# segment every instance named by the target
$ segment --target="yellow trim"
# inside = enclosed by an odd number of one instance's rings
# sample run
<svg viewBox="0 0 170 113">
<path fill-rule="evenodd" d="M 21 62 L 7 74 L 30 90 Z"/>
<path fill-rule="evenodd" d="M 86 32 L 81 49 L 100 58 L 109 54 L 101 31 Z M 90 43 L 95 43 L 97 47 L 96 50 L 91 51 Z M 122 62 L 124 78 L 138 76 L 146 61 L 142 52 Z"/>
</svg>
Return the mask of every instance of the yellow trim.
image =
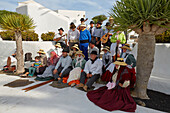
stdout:
<svg viewBox="0 0 170 113">
<path fill-rule="evenodd" d="M 80 30 L 83 31 L 87 28 L 82 29 L 84 30 Z"/>
</svg>

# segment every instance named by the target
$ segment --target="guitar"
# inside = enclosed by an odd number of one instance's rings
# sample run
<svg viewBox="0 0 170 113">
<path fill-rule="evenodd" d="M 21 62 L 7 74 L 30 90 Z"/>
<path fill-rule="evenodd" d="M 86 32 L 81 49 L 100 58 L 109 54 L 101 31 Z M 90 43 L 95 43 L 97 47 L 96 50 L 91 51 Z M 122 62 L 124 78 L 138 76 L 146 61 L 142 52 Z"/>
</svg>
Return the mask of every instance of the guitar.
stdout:
<svg viewBox="0 0 170 113">
<path fill-rule="evenodd" d="M 62 37 L 67 36 L 67 33 L 63 35 L 62 36 L 57 38 L 58 39 L 54 39 L 54 41 L 58 42 Z"/>
<path fill-rule="evenodd" d="M 102 36 L 101 41 L 103 44 L 107 43 L 108 40 L 110 35 L 109 34 L 109 33 L 111 29 L 109 29 L 107 33 Z M 113 25 L 110 27 L 113 27 L 114 23 Z"/>
</svg>

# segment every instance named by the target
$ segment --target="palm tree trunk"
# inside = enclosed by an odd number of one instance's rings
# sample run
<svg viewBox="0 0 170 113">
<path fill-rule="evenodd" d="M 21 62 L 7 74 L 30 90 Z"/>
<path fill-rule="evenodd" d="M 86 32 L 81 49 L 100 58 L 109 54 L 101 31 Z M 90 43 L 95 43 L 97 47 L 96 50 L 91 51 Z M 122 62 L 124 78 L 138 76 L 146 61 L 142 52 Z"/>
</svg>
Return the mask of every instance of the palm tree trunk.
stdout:
<svg viewBox="0 0 170 113">
<path fill-rule="evenodd" d="M 152 72 L 153 65 L 154 61 L 155 47 L 155 35 L 151 34 L 141 34 L 139 37 L 138 46 L 138 50 L 137 54 L 138 52 L 137 61 L 137 75 L 136 75 L 137 77 L 136 86 L 134 91 L 132 94 L 133 95 L 133 93 L 137 96 L 138 97 L 142 99 L 149 99 L 148 95 L 147 94 L 147 87 L 151 72 Z"/>
<path fill-rule="evenodd" d="M 24 59 L 23 54 L 22 41 L 22 37 L 21 32 L 17 31 L 19 32 L 15 32 L 16 47 L 17 53 L 16 54 L 17 64 L 17 68 L 16 73 L 19 74 L 23 73 L 25 71 L 24 66 Z"/>
</svg>

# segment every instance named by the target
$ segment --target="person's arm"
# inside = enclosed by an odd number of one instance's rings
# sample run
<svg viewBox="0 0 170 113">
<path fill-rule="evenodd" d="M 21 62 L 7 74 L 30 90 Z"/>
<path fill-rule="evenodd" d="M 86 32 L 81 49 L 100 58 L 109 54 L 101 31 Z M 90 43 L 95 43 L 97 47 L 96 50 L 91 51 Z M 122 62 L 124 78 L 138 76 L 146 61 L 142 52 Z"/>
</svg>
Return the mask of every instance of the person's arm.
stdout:
<svg viewBox="0 0 170 113">
<path fill-rule="evenodd" d="M 76 59 L 75 61 L 75 58 L 72 62 L 72 67 L 75 68 Z"/>
<path fill-rule="evenodd" d="M 116 43 L 117 39 L 115 36 L 116 36 L 116 34 L 115 32 L 112 36 L 110 41 L 113 43 Z"/>
<path fill-rule="evenodd" d="M 86 62 L 85 58 L 82 62 L 81 70 L 82 69 L 84 69 Z"/>
<path fill-rule="evenodd" d="M 89 42 L 91 41 L 91 35 L 89 31 L 87 29 L 87 33 Z"/>
<path fill-rule="evenodd" d="M 126 43 L 126 38 L 124 34 L 125 33 L 121 33 L 120 36 L 120 40 L 121 42 L 119 43 L 124 44 Z"/>
<path fill-rule="evenodd" d="M 62 73 L 70 66 L 71 66 L 72 61 L 71 57 L 67 57 L 66 61 L 67 59 L 67 62 L 62 71 L 60 72 Z"/>
<path fill-rule="evenodd" d="M 57 42 L 63 37 L 59 37 L 58 33 L 54 38 L 53 40 Z"/>
<path fill-rule="evenodd" d="M 69 29 L 67 37 L 67 42 L 69 46 L 70 36 L 70 31 Z"/>
<path fill-rule="evenodd" d="M 103 64 L 105 67 L 105 59 L 103 54 L 102 59 Z"/>
<path fill-rule="evenodd" d="M 80 33 L 77 29 L 77 36 L 76 37 L 78 38 L 75 38 L 79 40 L 80 34 Z"/>
<path fill-rule="evenodd" d="M 62 62 L 61 63 L 62 58 L 62 56 L 57 63 L 56 67 L 54 68 L 57 70 L 61 64 Z"/>
<path fill-rule="evenodd" d="M 128 56 L 132 63 L 132 67 L 135 67 L 136 65 L 136 60 L 132 54 L 128 55 Z"/>
<path fill-rule="evenodd" d="M 97 67 L 95 71 L 92 72 L 92 75 L 96 74 L 100 74 L 100 73 L 102 69 L 103 64 L 102 61 L 99 60 L 96 64 L 96 68 Z"/>
<path fill-rule="evenodd" d="M 84 71 L 86 74 L 90 74 L 89 73 L 90 69 L 89 71 L 90 66 L 89 65 L 90 61 L 88 60 L 85 65 Z"/>
</svg>

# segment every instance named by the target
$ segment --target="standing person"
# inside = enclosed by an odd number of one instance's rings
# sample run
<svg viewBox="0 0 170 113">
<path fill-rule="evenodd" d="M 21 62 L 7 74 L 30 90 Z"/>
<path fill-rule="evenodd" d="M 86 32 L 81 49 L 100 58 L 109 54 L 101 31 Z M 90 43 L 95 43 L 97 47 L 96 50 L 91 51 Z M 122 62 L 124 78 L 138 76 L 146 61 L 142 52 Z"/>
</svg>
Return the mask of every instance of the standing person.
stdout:
<svg viewBox="0 0 170 113">
<path fill-rule="evenodd" d="M 112 43 L 110 49 L 111 53 L 113 57 L 113 61 L 114 61 L 119 57 L 120 57 L 121 52 L 122 52 L 120 48 L 121 46 L 122 48 L 122 44 L 123 46 L 126 42 L 126 39 L 124 33 L 119 31 L 118 31 L 112 35 L 111 40 Z"/>
<path fill-rule="evenodd" d="M 94 22 L 92 21 L 91 20 L 90 25 L 89 31 L 92 37 L 92 35 L 94 31 L 94 27 L 95 29 L 94 24 Z"/>
<path fill-rule="evenodd" d="M 62 83 L 63 80 L 62 79 L 63 77 L 67 77 L 72 69 L 71 62 L 72 64 L 72 60 L 70 56 L 68 55 L 69 49 L 68 47 L 67 47 L 63 49 L 61 58 L 59 60 L 57 63 L 57 66 L 56 64 L 55 68 L 53 72 L 53 76 L 55 80 L 59 81 L 59 83 Z"/>
<path fill-rule="evenodd" d="M 90 32 L 86 29 L 86 25 L 85 24 L 81 24 L 80 27 L 80 35 L 79 39 L 80 45 L 80 50 L 84 52 L 82 53 L 85 55 L 85 59 L 87 62 L 88 58 L 88 47 L 90 40 L 91 42 L 91 37 Z"/>
<path fill-rule="evenodd" d="M 119 110 L 129 112 L 135 112 L 136 108 L 136 104 L 132 97 L 131 98 L 130 91 L 130 87 L 131 89 L 134 85 L 136 81 L 136 78 L 135 73 L 132 73 L 131 69 L 127 68 L 126 65 L 127 65 L 122 58 L 118 58 L 116 62 L 113 63 L 117 66 L 116 67 L 120 66 L 118 73 L 114 74 L 114 75 L 111 80 L 112 80 L 112 83 L 109 82 L 106 86 L 100 87 L 99 89 L 91 91 L 90 90 L 87 94 L 88 99 L 96 105 L 106 110 L 111 111 Z"/>
<path fill-rule="evenodd" d="M 43 81 L 48 80 L 53 78 L 53 74 L 52 73 L 59 59 L 59 56 L 53 51 L 51 52 L 50 53 L 50 58 L 48 58 L 47 64 L 48 66 L 42 75 L 37 75 L 37 76 L 36 80 L 40 80 Z"/>
<path fill-rule="evenodd" d="M 42 63 L 42 65 L 39 69 L 39 73 L 38 71 L 37 74 L 43 74 L 43 73 L 45 70 L 47 66 L 47 57 L 43 49 L 40 49 L 37 53 L 39 54 L 41 63 Z"/>
<path fill-rule="evenodd" d="M 83 88 L 84 91 L 87 91 L 92 88 L 93 83 L 97 81 L 100 77 L 100 76 L 102 73 L 102 65 L 103 67 L 102 62 L 97 56 L 97 52 L 96 51 L 92 51 L 90 57 L 92 59 L 90 59 L 86 62 L 84 70 L 81 74 L 80 79 L 80 84 L 79 84 L 75 87 L 79 88 Z M 88 78 L 90 79 L 88 81 L 85 85 L 85 79 Z"/>
<path fill-rule="evenodd" d="M 76 54 L 76 56 L 72 63 L 72 67 L 73 69 L 74 70 L 70 71 L 69 77 L 67 81 L 67 83 L 73 87 L 74 86 L 77 84 L 81 83 L 80 82 L 79 79 L 80 81 L 80 75 L 85 66 L 86 62 L 87 61 L 83 58 L 85 57 L 83 53 L 81 52 L 83 51 L 77 51 Z"/>
<path fill-rule="evenodd" d="M 77 28 L 77 30 L 79 30 L 80 32 L 81 28 L 80 30 L 80 25 L 83 24 L 85 24 L 86 28 L 87 27 L 85 23 L 88 19 L 87 17 L 86 20 L 83 18 L 80 19 L 81 24 L 79 24 Z"/>
<path fill-rule="evenodd" d="M 103 46 L 107 46 L 110 47 L 111 45 L 111 40 L 110 42 L 111 37 L 113 34 L 113 30 L 109 30 L 111 29 L 111 25 L 110 22 L 107 22 L 105 26 L 106 26 L 106 29 L 104 30 L 104 34 L 107 34 L 109 37 L 107 42 L 106 43 L 102 43 Z"/>
<path fill-rule="evenodd" d="M 96 28 L 94 28 L 94 31 L 92 36 L 92 40 L 95 40 L 96 46 L 97 48 L 98 46 L 99 52 L 100 55 L 101 47 L 101 40 L 100 40 L 103 35 L 103 30 L 101 26 L 103 24 L 99 21 L 98 20 Z"/>
<path fill-rule="evenodd" d="M 64 30 L 65 29 L 61 28 L 57 30 L 60 32 L 56 34 L 53 40 L 60 43 L 62 48 L 65 48 L 67 45 L 67 41 L 66 34 L 64 34 Z"/>
<path fill-rule="evenodd" d="M 62 50 L 63 50 L 60 43 L 56 43 L 54 51 L 59 57 L 62 55 Z"/>
<path fill-rule="evenodd" d="M 73 24 L 71 25 L 70 26 L 70 30 L 68 32 L 67 39 L 70 50 L 72 46 L 76 44 L 80 45 L 79 44 L 79 38 L 80 34 L 78 30 L 77 30 L 75 25 Z"/>
<path fill-rule="evenodd" d="M 93 41 L 92 40 L 89 44 L 89 53 L 88 51 L 89 55 L 89 59 L 90 57 L 90 53 L 93 51 L 97 51 L 97 57 L 100 58 L 99 49 L 95 46 L 95 42 Z"/>
</svg>

